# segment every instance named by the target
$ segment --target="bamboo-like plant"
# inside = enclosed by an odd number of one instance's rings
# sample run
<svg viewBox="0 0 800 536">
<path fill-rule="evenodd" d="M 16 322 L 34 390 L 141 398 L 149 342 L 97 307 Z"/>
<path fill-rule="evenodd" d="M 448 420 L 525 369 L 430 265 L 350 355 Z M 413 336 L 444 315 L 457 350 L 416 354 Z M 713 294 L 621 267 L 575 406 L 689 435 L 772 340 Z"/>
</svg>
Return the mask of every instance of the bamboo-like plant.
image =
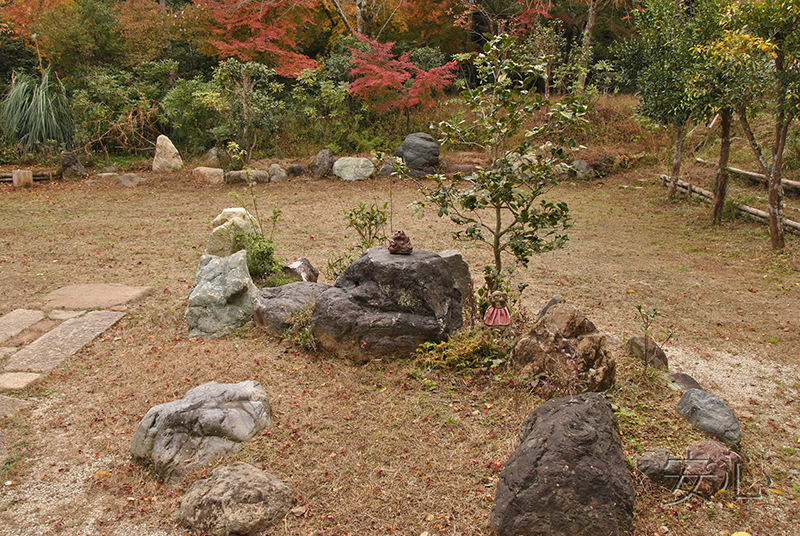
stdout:
<svg viewBox="0 0 800 536">
<path fill-rule="evenodd" d="M 20 144 L 30 151 L 34 150 L 45 144 L 54 142 L 60 145 L 67 145 L 71 142 L 73 133 L 73 122 L 67 97 L 57 78 L 49 66 L 41 72 L 41 78 L 24 73 L 14 73 L 9 91 L 0 104 L 0 119 L 10 140 Z"/>
</svg>

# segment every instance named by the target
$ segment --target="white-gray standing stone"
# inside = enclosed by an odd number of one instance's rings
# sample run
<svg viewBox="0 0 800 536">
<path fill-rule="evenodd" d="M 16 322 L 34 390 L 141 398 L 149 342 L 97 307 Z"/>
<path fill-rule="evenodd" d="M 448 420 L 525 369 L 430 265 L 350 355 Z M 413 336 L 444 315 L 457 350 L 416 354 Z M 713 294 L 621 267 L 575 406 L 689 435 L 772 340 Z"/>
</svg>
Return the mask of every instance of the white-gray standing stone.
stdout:
<svg viewBox="0 0 800 536">
<path fill-rule="evenodd" d="M 283 167 L 276 163 L 274 163 L 268 168 L 269 178 L 269 182 L 280 182 L 286 180 L 288 177 L 287 171 Z"/>
<path fill-rule="evenodd" d="M 168 173 L 182 169 L 183 162 L 177 149 L 168 137 L 164 135 L 159 135 L 157 139 L 152 169 L 155 172 L 164 173 Z"/>
</svg>

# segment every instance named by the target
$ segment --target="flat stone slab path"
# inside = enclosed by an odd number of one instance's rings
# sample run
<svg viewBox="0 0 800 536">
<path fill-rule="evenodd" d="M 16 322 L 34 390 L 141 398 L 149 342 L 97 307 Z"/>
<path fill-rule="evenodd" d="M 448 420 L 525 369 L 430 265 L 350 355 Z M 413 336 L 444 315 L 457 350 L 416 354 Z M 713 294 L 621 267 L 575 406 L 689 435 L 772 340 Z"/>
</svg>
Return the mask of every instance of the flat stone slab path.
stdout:
<svg viewBox="0 0 800 536">
<path fill-rule="evenodd" d="M 5 418 L 13 415 L 21 409 L 29 405 L 29 402 L 10 397 L 0 395 L 0 418 Z"/>
<path fill-rule="evenodd" d="M 146 296 L 152 292 L 152 287 L 131 287 L 119 284 L 79 284 L 60 288 L 44 297 L 44 309 L 48 311 L 55 309 L 104 309 L 133 302 Z"/>
<path fill-rule="evenodd" d="M 32 343 L 24 347 L 10 357 L 5 367 L 6 371 L 22 371 L 45 372 L 52 370 L 66 358 L 74 354 L 90 341 L 110 327 L 125 315 L 125 312 L 109 311 L 92 311 L 80 317 L 68 320 L 64 322 Z"/>
<path fill-rule="evenodd" d="M 0 317 L 0 343 L 1 343 L 15 336 L 27 328 L 43 319 L 45 314 L 39 310 L 23 309 L 18 309 Z"/>
<path fill-rule="evenodd" d="M 25 387 L 42 376 L 41 374 L 24 372 L 12 372 L 0 374 L 0 390 L 17 390 Z"/>
</svg>

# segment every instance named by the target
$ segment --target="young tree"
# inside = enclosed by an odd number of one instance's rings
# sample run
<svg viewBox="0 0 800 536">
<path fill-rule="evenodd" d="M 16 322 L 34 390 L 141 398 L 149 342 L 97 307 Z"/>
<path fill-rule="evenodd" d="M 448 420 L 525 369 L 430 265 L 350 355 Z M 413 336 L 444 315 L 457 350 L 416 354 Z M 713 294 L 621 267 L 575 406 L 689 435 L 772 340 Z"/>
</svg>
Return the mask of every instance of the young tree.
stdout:
<svg viewBox="0 0 800 536">
<path fill-rule="evenodd" d="M 783 189 L 781 183 L 784 153 L 789 127 L 800 111 L 800 26 L 800 0 L 744 0 L 730 6 L 728 10 L 724 34 L 720 43 L 720 48 L 727 51 L 730 57 L 767 71 L 772 81 L 761 91 L 754 87 L 750 99 L 741 103 L 737 110 L 742 128 L 764 174 L 768 177 L 771 249 L 779 250 L 785 247 L 785 225 L 783 219 Z M 759 103 L 757 98 L 764 95 L 771 97 L 774 116 L 770 159 L 766 157 L 753 132 L 748 119 L 748 109 Z M 766 63 L 751 62 L 752 57 L 761 57 Z"/>
<path fill-rule="evenodd" d="M 693 87 L 696 70 L 695 59 L 691 51 L 694 44 L 694 30 L 691 17 L 687 15 L 682 6 L 674 0 L 648 0 L 637 18 L 637 28 L 641 37 L 641 51 L 645 67 L 637 75 L 637 92 L 640 98 L 638 109 L 642 115 L 662 125 L 671 127 L 673 131 L 673 151 L 667 200 L 671 200 L 675 194 L 681 170 L 682 150 L 686 129 L 697 112 L 697 104 L 693 97 Z"/>
<path fill-rule="evenodd" d="M 571 128 L 584 127 L 586 107 L 572 98 L 553 105 L 531 89 L 534 80 L 543 74 L 539 65 L 527 62 L 516 45 L 516 38 L 503 34 L 490 39 L 481 53 L 471 56 L 479 77 L 478 87 L 463 90 L 461 96 L 475 118 L 456 123 L 442 122 L 439 127 L 444 142 L 481 148 L 487 156 L 487 165 L 470 175 L 455 174 L 452 181 L 443 176 L 435 176 L 436 186 L 426 192 L 426 200 L 438 207 L 440 216 L 448 215 L 461 229 L 455 233 L 455 237 L 482 242 L 491 248 L 495 264 L 487 270 L 496 281 L 502 278 L 504 252 L 513 255 L 516 262 L 525 266 L 532 254 L 562 247 L 568 238 L 564 232 L 570 225 L 567 204 L 543 200 L 542 196 L 556 184 L 554 166 L 562 161 L 565 147 L 573 144 L 568 136 Z M 539 109 L 547 110 L 546 121 L 525 134 L 527 141 L 518 142 L 517 137 L 532 114 Z M 530 140 L 540 140 L 538 146 Z M 459 58 L 465 60 L 472 55 Z"/>
</svg>

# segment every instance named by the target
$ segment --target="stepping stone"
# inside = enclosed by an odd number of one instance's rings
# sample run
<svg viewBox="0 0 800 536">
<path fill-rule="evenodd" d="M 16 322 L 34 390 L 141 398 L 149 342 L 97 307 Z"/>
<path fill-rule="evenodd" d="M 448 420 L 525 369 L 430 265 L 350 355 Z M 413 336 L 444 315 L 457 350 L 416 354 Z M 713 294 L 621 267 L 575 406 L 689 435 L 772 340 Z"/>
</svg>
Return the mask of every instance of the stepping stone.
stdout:
<svg viewBox="0 0 800 536">
<path fill-rule="evenodd" d="M 4 370 L 13 371 L 22 371 L 47 372 L 59 365 L 64 359 L 72 355 L 123 317 L 126 313 L 111 311 L 93 311 L 81 317 L 68 320 L 13 355 L 8 361 Z"/>
<path fill-rule="evenodd" d="M 0 418 L 12 417 L 15 413 L 29 405 L 30 404 L 26 401 L 0 395 Z"/>
<path fill-rule="evenodd" d="M 26 309 L 18 309 L 0 317 L 0 344 L 10 338 L 15 336 L 25 329 L 43 319 L 44 315 L 41 311 Z"/>
<path fill-rule="evenodd" d="M 131 287 L 119 284 L 80 284 L 63 287 L 45 296 L 43 308 L 49 311 L 55 309 L 105 309 L 113 306 L 122 305 L 143 298 L 152 292 L 152 287 Z"/>
<path fill-rule="evenodd" d="M 0 347 L 0 360 L 14 353 L 17 349 L 18 348 L 12 347 Z"/>
<path fill-rule="evenodd" d="M 41 374 L 20 372 L 12 372 L 8 373 L 0 374 L 0 390 L 18 390 L 24 388 L 41 377 Z"/>
<path fill-rule="evenodd" d="M 57 309 L 52 311 L 48 314 L 48 318 L 55 320 L 66 320 L 79 317 L 87 311 L 81 310 L 75 310 Z"/>
</svg>

